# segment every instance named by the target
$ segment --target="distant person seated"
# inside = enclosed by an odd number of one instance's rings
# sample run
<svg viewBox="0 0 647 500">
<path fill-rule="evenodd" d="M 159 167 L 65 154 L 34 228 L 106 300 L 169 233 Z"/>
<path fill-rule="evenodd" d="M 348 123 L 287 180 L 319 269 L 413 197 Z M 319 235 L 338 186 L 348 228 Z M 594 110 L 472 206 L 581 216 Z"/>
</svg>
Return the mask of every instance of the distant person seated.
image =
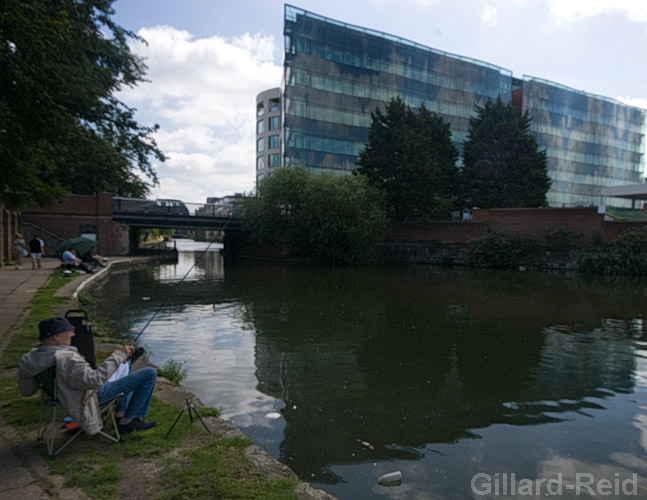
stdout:
<svg viewBox="0 0 647 500">
<path fill-rule="evenodd" d="M 74 248 L 68 248 L 62 255 L 62 267 L 69 269 L 75 269 L 79 268 L 87 273 L 91 273 L 92 272 L 88 266 L 77 256 Z"/>
<path fill-rule="evenodd" d="M 92 265 L 104 267 L 105 266 L 102 261 L 103 257 L 98 254 L 97 247 L 93 247 L 84 254 L 82 258 L 83 262 L 91 263 Z"/>
</svg>

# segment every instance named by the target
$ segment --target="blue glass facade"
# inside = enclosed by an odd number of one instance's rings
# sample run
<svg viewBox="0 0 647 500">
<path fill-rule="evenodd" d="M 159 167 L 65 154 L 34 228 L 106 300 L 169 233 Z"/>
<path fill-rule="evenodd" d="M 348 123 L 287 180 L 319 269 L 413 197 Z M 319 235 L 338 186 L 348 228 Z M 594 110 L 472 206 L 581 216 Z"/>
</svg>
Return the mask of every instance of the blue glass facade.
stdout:
<svg viewBox="0 0 647 500">
<path fill-rule="evenodd" d="M 467 135 L 469 120 L 475 106 L 499 95 L 506 101 L 511 98 L 511 72 L 489 64 L 440 52 L 396 37 L 330 20 L 286 4 L 285 9 L 285 49 L 283 103 L 284 128 L 283 157 L 285 166 L 306 166 L 312 170 L 324 170 L 342 173 L 354 169 L 359 152 L 365 145 L 371 120 L 371 111 L 399 95 L 413 109 L 424 105 L 429 109 L 443 115 L 452 127 L 453 137 L 459 149 Z"/>
<path fill-rule="evenodd" d="M 523 81 L 522 106 L 532 117 L 531 130 L 537 139 L 540 148 L 546 151 L 552 186 L 547 195 L 550 206 L 568 206 L 596 204 L 631 205 L 631 201 L 606 200 L 600 195 L 601 188 L 642 182 L 643 175 L 645 111 L 608 98 L 585 93 L 537 78 L 525 76 Z"/>
<path fill-rule="evenodd" d="M 313 171 L 326 171 L 343 174 L 356 168 L 357 158 L 367 139 L 372 111 L 398 95 L 414 109 L 424 104 L 429 110 L 439 113 L 450 124 L 455 144 L 460 152 L 468 133 L 470 117 L 474 115 L 475 105 L 482 105 L 489 98 L 501 97 L 505 103 L 511 101 L 532 116 L 531 129 L 541 149 L 546 149 L 552 185 L 547 197 L 551 206 L 587 205 L 605 203 L 600 194 L 602 187 L 636 183 L 642 180 L 644 164 L 645 111 L 607 98 L 591 95 L 536 78 L 513 79 L 511 72 L 495 65 L 439 51 L 393 36 L 329 19 L 286 4 L 284 29 L 285 41 L 284 73 L 281 94 L 281 123 L 279 140 L 282 166 L 304 166 Z M 617 199 L 612 204 L 622 205 Z"/>
</svg>

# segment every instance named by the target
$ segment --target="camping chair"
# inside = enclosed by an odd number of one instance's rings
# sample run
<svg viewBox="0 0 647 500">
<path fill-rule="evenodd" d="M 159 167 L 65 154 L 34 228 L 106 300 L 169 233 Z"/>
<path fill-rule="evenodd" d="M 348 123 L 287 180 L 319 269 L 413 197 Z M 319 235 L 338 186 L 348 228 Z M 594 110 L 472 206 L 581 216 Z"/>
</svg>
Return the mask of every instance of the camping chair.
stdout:
<svg viewBox="0 0 647 500">
<path fill-rule="evenodd" d="M 55 441 L 60 433 L 59 408 L 63 410 L 60 414 L 65 414 L 66 410 L 58 400 L 56 385 L 56 366 L 54 365 L 35 376 L 41 388 L 40 417 L 39 425 L 38 440 L 46 439 L 48 455 L 53 456 L 57 455 L 82 433 L 82 428 L 75 429 L 65 436 L 64 442 L 55 451 Z M 115 413 L 116 406 L 123 393 L 121 393 L 99 404 L 100 412 L 105 424 L 112 428 L 111 434 L 100 430 L 98 433 L 115 442 L 119 442 L 121 437 L 118 428 Z"/>
</svg>

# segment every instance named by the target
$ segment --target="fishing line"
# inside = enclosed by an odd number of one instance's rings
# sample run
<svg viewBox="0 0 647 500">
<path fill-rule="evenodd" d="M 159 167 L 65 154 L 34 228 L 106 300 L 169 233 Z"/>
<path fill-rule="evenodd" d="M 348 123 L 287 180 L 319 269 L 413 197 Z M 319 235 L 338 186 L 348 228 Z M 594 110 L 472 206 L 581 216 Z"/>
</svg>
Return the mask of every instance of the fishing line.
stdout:
<svg viewBox="0 0 647 500">
<path fill-rule="evenodd" d="M 148 321 L 141 330 L 135 337 L 132 342 L 136 343 L 138 339 L 166 304 L 168 296 L 161 303 L 160 305 Z M 206 253 L 214 242 L 212 241 L 202 252 L 198 258 L 189 269 L 183 277 L 177 284 L 178 287 L 187 277 L 190 273 Z"/>
</svg>

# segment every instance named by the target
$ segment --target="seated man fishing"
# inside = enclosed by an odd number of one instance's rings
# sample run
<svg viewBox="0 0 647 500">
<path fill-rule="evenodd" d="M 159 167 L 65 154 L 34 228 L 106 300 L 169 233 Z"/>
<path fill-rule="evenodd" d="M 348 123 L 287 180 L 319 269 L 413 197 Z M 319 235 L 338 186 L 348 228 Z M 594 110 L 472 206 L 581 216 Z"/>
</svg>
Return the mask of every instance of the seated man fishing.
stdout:
<svg viewBox="0 0 647 500">
<path fill-rule="evenodd" d="M 63 267 L 68 269 L 72 269 L 79 268 L 87 273 L 92 273 L 91 269 L 76 255 L 76 251 L 74 248 L 70 247 L 62 254 L 61 258 Z"/>
<path fill-rule="evenodd" d="M 128 359 L 133 353 L 134 347 L 128 344 L 113 352 L 95 371 L 72 344 L 71 340 L 74 335 L 74 327 L 65 317 L 47 318 L 39 323 L 39 338 L 41 344 L 24 355 L 19 362 L 19 391 L 24 396 L 30 396 L 40 388 L 35 376 L 52 366 L 56 366 L 56 386 L 59 402 L 68 411 L 74 422 L 88 434 L 95 434 L 103 427 L 98 404 L 120 393 L 124 393 L 116 408 L 116 415 L 120 433 L 149 429 L 155 426 L 155 422 L 141 420 L 146 416 L 156 380 L 156 372 L 152 367 L 146 367 L 130 373 L 130 367 L 125 371 L 129 374 L 115 380 L 109 381 L 111 377 Z"/>
</svg>

